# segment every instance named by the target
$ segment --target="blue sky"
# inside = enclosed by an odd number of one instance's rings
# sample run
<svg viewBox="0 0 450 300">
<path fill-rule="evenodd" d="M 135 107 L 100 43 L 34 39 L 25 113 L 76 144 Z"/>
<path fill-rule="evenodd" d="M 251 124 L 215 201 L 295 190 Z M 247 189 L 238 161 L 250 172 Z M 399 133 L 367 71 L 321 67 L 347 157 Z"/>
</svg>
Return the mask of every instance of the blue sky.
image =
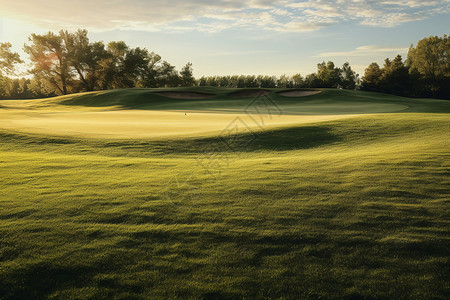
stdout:
<svg viewBox="0 0 450 300">
<path fill-rule="evenodd" d="M 295 1 L 287 0 L 279 1 L 253 0 L 244 2 L 236 0 L 171 0 L 165 1 L 143 0 L 86 0 L 72 1 L 50 0 L 22 0 L 18 1 L 0 0 L 0 41 L 13 42 L 14 49 L 20 52 L 30 33 L 41 33 L 63 29 L 74 30 L 78 28 L 87 28 L 92 41 L 102 40 L 106 42 L 116 40 L 123 40 L 133 47 L 140 46 L 156 52 L 179 68 L 189 61 L 193 63 L 195 76 L 234 74 L 262 74 L 275 75 L 300 73 L 304 75 L 315 71 L 317 62 L 332 60 L 339 66 L 348 60 L 354 69 L 362 74 L 366 66 L 374 61 L 382 64 L 384 58 L 401 54 L 405 57 L 410 44 L 430 35 L 450 34 L 450 0 L 423 1 L 413 0 L 339 0 L 331 1 L 311 0 Z"/>
</svg>

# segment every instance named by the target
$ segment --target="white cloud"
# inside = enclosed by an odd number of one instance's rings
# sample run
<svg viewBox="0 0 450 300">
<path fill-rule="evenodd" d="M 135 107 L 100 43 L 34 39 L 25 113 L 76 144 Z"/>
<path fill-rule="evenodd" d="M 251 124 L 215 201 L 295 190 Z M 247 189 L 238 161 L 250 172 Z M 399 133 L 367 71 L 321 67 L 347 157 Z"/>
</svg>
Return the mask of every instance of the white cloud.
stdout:
<svg viewBox="0 0 450 300">
<path fill-rule="evenodd" d="M 150 0 L 79 0 L 75 1 L 63 0 L 24 0 L 18 1 L 0 0 L 0 16 L 24 20 L 38 26 L 55 30 L 62 28 L 72 29 L 82 27 L 97 31 L 117 29 L 155 31 L 193 31 L 216 32 L 231 28 L 254 28 L 277 32 L 297 32 L 314 31 L 344 21 L 352 21 L 366 26 L 391 27 L 404 23 L 424 19 L 450 11 L 450 0 L 434 0 L 430 1 L 410 0 L 301 0 L 252 0 L 248 1 L 234 0 L 168 0 L 164 1 Z"/>
<path fill-rule="evenodd" d="M 289 22 L 289 23 L 277 26 L 272 28 L 272 30 L 283 32 L 306 32 L 315 31 L 320 29 L 329 25 L 324 23 L 322 24 L 317 23 L 299 22 Z"/>
<path fill-rule="evenodd" d="M 402 23 L 414 21 L 422 20 L 426 18 L 426 16 L 415 14 L 395 13 L 397 14 L 389 14 L 375 18 L 367 18 L 361 22 L 361 24 L 366 25 L 380 27 L 394 27 Z"/>
<path fill-rule="evenodd" d="M 429 18 L 435 15 L 449 12 L 450 8 L 450 0 L 421 1 L 419 0 L 396 0 L 386 1 L 364 0 L 340 0 L 334 1 L 312 0 L 290 3 L 285 6 L 287 6 L 317 22 L 336 22 L 350 20 L 356 21 L 363 25 L 381 27 L 393 27 L 403 23 Z"/>
<path fill-rule="evenodd" d="M 269 54 L 276 53 L 275 51 L 269 50 L 251 50 L 247 51 L 237 51 L 219 52 L 211 53 L 208 55 L 213 56 L 245 56 L 259 54 Z"/>
<path fill-rule="evenodd" d="M 380 1 L 380 4 L 387 5 L 400 6 L 404 6 L 412 8 L 427 6 L 434 6 L 438 5 L 443 2 L 450 2 L 448 1 L 427 1 L 413 0 L 415 1 L 409 0 L 398 0 L 396 1 Z"/>
<path fill-rule="evenodd" d="M 270 12 L 275 15 L 284 16 L 291 16 L 292 14 L 293 13 L 285 9 L 280 9 L 276 8 L 278 9 L 272 9 Z"/>
<path fill-rule="evenodd" d="M 402 54 L 407 52 L 409 48 L 399 47 L 388 46 L 372 45 L 368 45 L 364 46 L 360 46 L 353 50 L 349 51 L 328 52 L 320 53 L 314 57 L 324 58 L 345 57 L 354 57 L 371 56 L 375 56 L 381 54 Z"/>
</svg>

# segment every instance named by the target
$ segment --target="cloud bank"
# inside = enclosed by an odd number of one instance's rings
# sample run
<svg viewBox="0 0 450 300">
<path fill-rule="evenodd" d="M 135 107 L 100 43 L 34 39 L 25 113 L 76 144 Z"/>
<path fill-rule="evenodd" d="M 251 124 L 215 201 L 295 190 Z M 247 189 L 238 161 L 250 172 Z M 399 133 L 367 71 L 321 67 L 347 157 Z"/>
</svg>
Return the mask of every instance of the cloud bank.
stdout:
<svg viewBox="0 0 450 300">
<path fill-rule="evenodd" d="M 387 1 L 365 0 L 336 0 L 332 1 L 314 0 L 293 1 L 289 0 L 272 1 L 268 0 L 254 0 L 243 2 L 239 0 L 169 0 L 165 1 L 147 0 L 79 0 L 75 1 L 47 0 L 38 1 L 32 0 L 11 1 L 7 0 L 0 0 L 1 14 L 5 17 L 19 18 L 45 28 L 76 28 L 81 27 L 97 31 L 120 29 L 129 30 L 182 32 L 191 31 L 217 32 L 231 28 L 248 29 L 255 29 L 278 32 L 304 32 L 313 31 L 342 22 L 354 22 L 365 26 L 386 27 L 393 27 L 403 23 L 431 18 L 436 15 L 450 13 L 450 0 L 421 1 L 417 0 L 393 0 Z"/>
<path fill-rule="evenodd" d="M 369 45 L 365 46 L 361 46 L 356 48 L 355 50 L 349 51 L 328 52 L 320 53 L 314 57 L 326 58 L 324 57 L 358 57 L 367 56 L 372 57 L 380 54 L 389 53 L 395 53 L 395 54 L 408 52 L 409 48 L 401 47 L 384 46 L 374 45 Z"/>
</svg>

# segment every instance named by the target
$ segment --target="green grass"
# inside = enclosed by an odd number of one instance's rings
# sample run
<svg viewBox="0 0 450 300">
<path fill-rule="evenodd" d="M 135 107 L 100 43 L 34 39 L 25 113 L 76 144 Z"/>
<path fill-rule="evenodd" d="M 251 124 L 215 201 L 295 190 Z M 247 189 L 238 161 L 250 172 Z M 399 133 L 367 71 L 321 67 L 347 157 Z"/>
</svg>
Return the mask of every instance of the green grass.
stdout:
<svg viewBox="0 0 450 300">
<path fill-rule="evenodd" d="M 447 299 L 450 288 L 448 277 L 449 253 L 450 157 L 449 102 L 426 99 L 411 99 L 371 93 L 327 90 L 312 97 L 286 99 L 272 94 L 284 114 L 300 115 L 305 114 L 358 113 L 357 117 L 304 124 L 291 124 L 233 135 L 161 139 L 112 139 L 29 133 L 20 130 L 0 129 L 0 299 L 143 298 L 203 298 L 208 299 L 237 298 L 290 299 L 349 298 Z M 237 115 L 250 99 L 229 99 L 226 94 L 233 90 L 199 89 L 220 94 L 216 98 L 199 101 L 164 99 L 147 95 L 151 90 L 124 90 L 71 97 L 24 102 L 19 112 L 28 107 L 27 113 L 42 110 L 87 110 L 97 105 L 107 109 L 167 110 L 188 108 L 213 114 L 217 110 L 230 108 Z M 401 106 L 400 112 L 369 114 L 370 106 L 378 112 L 383 109 Z M 17 102 L 4 101 L 6 107 L 18 106 Z M 15 110 L 4 109 L 3 116 Z"/>
<path fill-rule="evenodd" d="M 161 110 L 175 109 L 180 110 L 197 110 L 218 111 L 224 108 L 228 111 L 241 113 L 249 104 L 252 98 L 237 98 L 229 96 L 237 89 L 206 87 L 199 88 L 144 89 L 129 89 L 89 93 L 79 96 L 70 96 L 65 100 L 56 100 L 60 104 L 67 105 L 99 107 L 118 106 L 124 108 Z M 322 93 L 312 96 L 297 98 L 284 97 L 278 94 L 279 89 L 265 89 L 273 92 L 269 96 L 282 108 L 287 108 L 283 112 L 287 114 L 311 114 L 364 113 L 390 112 L 390 109 L 411 112 L 439 112 L 450 107 L 449 102 L 444 100 L 420 99 L 412 99 L 393 95 L 367 92 L 329 89 L 322 89 Z M 198 100 L 191 100 L 169 99 L 153 92 L 167 91 L 189 91 L 216 94 L 217 97 Z"/>
</svg>

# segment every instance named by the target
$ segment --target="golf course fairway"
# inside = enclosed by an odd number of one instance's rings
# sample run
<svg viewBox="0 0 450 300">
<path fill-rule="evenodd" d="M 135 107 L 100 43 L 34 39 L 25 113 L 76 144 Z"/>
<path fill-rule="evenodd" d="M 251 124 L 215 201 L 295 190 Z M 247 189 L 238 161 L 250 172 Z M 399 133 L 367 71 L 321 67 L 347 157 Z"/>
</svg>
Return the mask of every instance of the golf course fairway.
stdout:
<svg viewBox="0 0 450 300">
<path fill-rule="evenodd" d="M 450 101 L 434 99 L 414 99 L 368 92 L 329 89 L 286 91 L 274 89 L 259 90 L 193 87 L 166 89 L 128 89 L 86 93 L 36 100 L 0 100 L 0 299 L 175 299 L 179 298 L 208 299 L 379 299 L 446 299 L 450 291 L 448 276 L 450 240 Z"/>
</svg>

